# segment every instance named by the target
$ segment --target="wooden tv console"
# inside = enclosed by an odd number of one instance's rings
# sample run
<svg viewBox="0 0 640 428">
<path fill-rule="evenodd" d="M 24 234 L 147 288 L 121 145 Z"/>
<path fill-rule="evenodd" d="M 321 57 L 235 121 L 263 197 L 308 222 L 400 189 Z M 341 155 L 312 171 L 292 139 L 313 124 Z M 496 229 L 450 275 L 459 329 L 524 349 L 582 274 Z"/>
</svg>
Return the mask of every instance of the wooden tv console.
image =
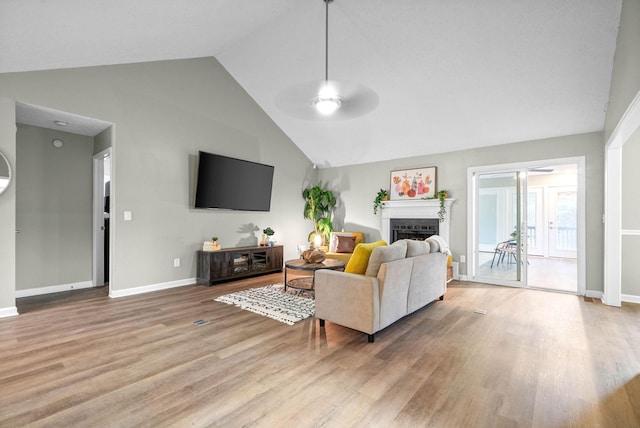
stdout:
<svg viewBox="0 0 640 428">
<path fill-rule="evenodd" d="M 278 244 L 273 246 L 241 247 L 225 248 L 218 251 L 206 251 L 198 250 L 197 255 L 197 284 L 212 285 L 216 283 L 252 276 L 282 271 L 283 265 L 283 246 Z"/>
</svg>

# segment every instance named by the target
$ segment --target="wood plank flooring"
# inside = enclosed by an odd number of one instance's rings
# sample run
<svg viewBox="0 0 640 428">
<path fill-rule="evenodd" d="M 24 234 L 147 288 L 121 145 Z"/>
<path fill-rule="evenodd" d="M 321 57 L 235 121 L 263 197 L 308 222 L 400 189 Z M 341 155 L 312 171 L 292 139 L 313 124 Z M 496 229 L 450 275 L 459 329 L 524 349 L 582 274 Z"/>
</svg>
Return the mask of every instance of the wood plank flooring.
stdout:
<svg viewBox="0 0 640 428">
<path fill-rule="evenodd" d="M 451 284 L 444 301 L 438 301 L 396 323 L 376 335 L 376 343 L 367 343 L 366 335 L 329 323 L 321 330 L 313 318 L 291 326 L 212 300 L 217 296 L 234 291 L 282 281 L 281 273 L 209 287 L 197 285 L 110 300 L 105 288 L 18 299 L 19 317 L 0 319 L 0 427 L 48 426 L 63 427 L 203 427 L 207 426 L 384 427 L 640 427 L 640 305 L 626 304 L 621 308 L 610 308 L 594 300 L 563 294 L 469 283 Z M 486 315 L 475 314 L 473 309 L 486 309 Z M 196 320 L 208 320 L 206 325 L 193 325 Z"/>
</svg>

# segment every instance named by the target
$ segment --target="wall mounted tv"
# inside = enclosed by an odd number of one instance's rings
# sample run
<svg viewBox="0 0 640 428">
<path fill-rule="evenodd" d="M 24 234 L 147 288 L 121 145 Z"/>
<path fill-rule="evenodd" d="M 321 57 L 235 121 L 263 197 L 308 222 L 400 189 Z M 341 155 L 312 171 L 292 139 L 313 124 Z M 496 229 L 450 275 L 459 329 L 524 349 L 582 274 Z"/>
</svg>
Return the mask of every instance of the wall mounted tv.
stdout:
<svg viewBox="0 0 640 428">
<path fill-rule="evenodd" d="M 272 166 L 210 153 L 199 151 L 195 204 L 195 208 L 213 208 L 252 211 L 269 211 L 270 207 L 274 167 Z"/>
</svg>

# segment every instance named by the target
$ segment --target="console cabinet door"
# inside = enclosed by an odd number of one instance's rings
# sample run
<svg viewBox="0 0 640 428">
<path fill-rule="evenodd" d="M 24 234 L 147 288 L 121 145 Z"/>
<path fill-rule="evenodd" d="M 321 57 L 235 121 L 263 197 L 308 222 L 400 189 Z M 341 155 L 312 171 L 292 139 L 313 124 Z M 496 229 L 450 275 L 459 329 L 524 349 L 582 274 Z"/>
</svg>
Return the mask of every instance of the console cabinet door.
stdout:
<svg viewBox="0 0 640 428">
<path fill-rule="evenodd" d="M 265 249 L 255 250 L 252 251 L 251 262 L 251 270 L 255 272 L 259 272 L 264 271 L 268 268 L 267 263 L 270 251 L 265 246 Z"/>
<path fill-rule="evenodd" d="M 234 251 L 230 253 L 232 258 L 231 261 L 231 276 L 241 276 L 246 275 L 250 272 L 251 268 L 251 254 L 252 254 L 250 250 L 245 250 L 241 251 Z"/>
<path fill-rule="evenodd" d="M 271 270 L 275 270 L 282 269 L 283 265 L 283 249 L 282 245 L 277 247 L 271 247 L 268 253 L 266 263 L 266 269 Z"/>
</svg>

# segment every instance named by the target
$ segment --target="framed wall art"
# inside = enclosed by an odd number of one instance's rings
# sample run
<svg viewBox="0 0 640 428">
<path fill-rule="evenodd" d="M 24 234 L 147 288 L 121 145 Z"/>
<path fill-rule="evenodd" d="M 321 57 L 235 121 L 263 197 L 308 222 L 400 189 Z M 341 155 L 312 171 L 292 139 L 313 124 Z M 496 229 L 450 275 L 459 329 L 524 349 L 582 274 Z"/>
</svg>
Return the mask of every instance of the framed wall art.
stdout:
<svg viewBox="0 0 640 428">
<path fill-rule="evenodd" d="M 390 200 L 424 199 L 433 198 L 436 193 L 436 181 L 437 167 L 426 167 L 402 170 L 391 171 L 390 186 Z"/>
</svg>

